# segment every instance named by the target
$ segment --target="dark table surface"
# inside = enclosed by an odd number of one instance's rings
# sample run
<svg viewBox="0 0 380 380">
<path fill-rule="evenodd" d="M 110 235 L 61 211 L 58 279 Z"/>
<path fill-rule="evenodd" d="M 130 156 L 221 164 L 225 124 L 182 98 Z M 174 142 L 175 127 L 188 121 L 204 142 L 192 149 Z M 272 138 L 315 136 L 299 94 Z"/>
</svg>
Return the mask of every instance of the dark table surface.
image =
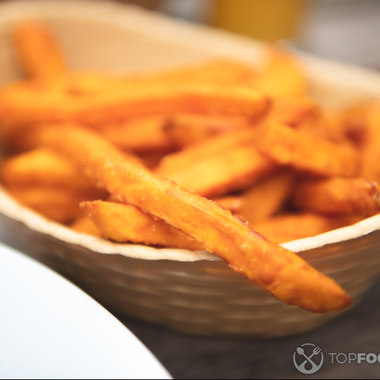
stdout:
<svg viewBox="0 0 380 380">
<path fill-rule="evenodd" d="M 356 359 L 348 363 L 348 358 L 350 353 L 352 358 L 359 353 L 380 355 L 380 281 L 366 295 L 358 306 L 325 325 L 314 330 L 301 334 L 287 337 L 266 339 L 244 338 L 223 338 L 198 336 L 172 331 L 160 326 L 121 315 L 116 315 L 151 351 L 160 361 L 174 378 L 238 378 L 242 379 L 263 378 L 319 378 L 328 379 L 351 378 L 380 378 L 380 362 L 370 364 L 365 361 L 359 364 Z M 320 346 L 324 355 L 324 364 L 318 372 L 312 375 L 306 375 L 298 372 L 293 363 L 293 355 L 297 348 L 306 342 Z M 347 362 L 340 364 L 336 362 L 337 356 L 333 353 L 347 355 Z M 337 359 L 341 362 L 345 360 L 345 355 L 340 355 Z"/>
</svg>

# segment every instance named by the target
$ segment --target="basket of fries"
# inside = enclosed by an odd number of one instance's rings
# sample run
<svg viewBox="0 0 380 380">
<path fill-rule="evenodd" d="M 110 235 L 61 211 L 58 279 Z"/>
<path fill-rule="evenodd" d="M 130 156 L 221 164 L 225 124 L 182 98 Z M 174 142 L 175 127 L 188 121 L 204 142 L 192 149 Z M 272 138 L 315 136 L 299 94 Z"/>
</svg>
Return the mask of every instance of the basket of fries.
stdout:
<svg viewBox="0 0 380 380">
<path fill-rule="evenodd" d="M 0 141 L 3 155 L 0 164 L 0 222 L 7 241 L 72 280 L 108 308 L 188 333 L 223 335 L 279 336 L 298 333 L 318 326 L 355 306 L 377 279 L 380 271 L 380 207 L 379 168 L 380 74 L 292 52 L 207 27 L 187 23 L 114 2 L 19 0 L 0 4 L 0 55 L 3 69 L 0 73 Z"/>
</svg>

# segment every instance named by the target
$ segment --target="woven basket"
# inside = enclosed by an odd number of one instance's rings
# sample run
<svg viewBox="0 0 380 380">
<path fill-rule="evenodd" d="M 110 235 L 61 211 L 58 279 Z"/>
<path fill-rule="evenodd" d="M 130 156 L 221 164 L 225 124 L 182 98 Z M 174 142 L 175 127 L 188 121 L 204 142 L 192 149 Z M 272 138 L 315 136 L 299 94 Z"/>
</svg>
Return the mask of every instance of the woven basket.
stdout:
<svg viewBox="0 0 380 380">
<path fill-rule="evenodd" d="M 51 222 L 20 205 L 0 189 L 0 219 L 2 234 L 8 243 L 36 258 L 70 279 L 110 309 L 164 325 L 174 329 L 192 333 L 222 335 L 278 336 L 297 333 L 311 329 L 339 315 L 340 313 L 315 314 L 283 304 L 240 275 L 235 273 L 222 261 L 212 253 L 170 249 L 157 249 L 139 245 L 111 243 L 102 239 L 74 232 L 58 224 Z M 263 45 L 247 38 L 233 36 L 225 32 L 174 20 L 136 8 L 111 2 L 62 0 L 58 1 L 27 0 L 0 3 L 0 85 L 16 79 L 18 74 L 9 37 L 9 29 L 15 21 L 27 18 L 39 18 L 52 28 L 64 50 L 69 66 L 74 69 L 92 69 L 112 72 L 141 71 L 198 62 L 216 56 L 232 57 L 256 64 L 262 59 Z M 334 278 L 353 296 L 355 305 L 376 280 L 380 271 L 380 216 L 374 216 L 355 225 L 314 237 L 287 243 L 283 246 L 298 253 L 317 269 Z M 312 80 L 312 93 L 323 106 L 345 106 L 358 101 L 380 97 L 380 76 L 373 72 L 300 54 Z"/>
</svg>

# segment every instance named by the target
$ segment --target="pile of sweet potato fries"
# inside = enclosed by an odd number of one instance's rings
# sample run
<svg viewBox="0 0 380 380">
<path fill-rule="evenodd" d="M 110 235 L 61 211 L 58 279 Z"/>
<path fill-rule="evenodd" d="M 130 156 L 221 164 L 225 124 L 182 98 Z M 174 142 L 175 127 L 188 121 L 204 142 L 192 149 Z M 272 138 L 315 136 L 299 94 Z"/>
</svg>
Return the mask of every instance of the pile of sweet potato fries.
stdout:
<svg viewBox="0 0 380 380">
<path fill-rule="evenodd" d="M 12 34 L 17 59 L 25 78 L 0 88 L 0 128 L 2 149 L 7 153 L 0 163 L 0 180 L 10 194 L 23 204 L 57 222 L 63 223 L 79 232 L 98 236 L 115 241 L 194 250 L 205 249 L 221 257 L 234 270 L 242 274 L 282 301 L 315 312 L 344 309 L 351 304 L 351 298 L 335 281 L 314 269 L 298 256 L 277 244 L 311 236 L 352 224 L 380 211 L 378 180 L 380 176 L 379 155 L 380 133 L 377 128 L 380 111 L 378 103 L 362 104 L 348 109 L 326 110 L 310 97 L 307 73 L 296 57 L 276 46 L 268 46 L 266 62 L 255 67 L 240 61 L 221 57 L 194 65 L 157 72 L 116 75 L 89 71 L 77 72 L 68 68 L 58 42 L 44 26 L 31 20 L 15 25 Z"/>
</svg>

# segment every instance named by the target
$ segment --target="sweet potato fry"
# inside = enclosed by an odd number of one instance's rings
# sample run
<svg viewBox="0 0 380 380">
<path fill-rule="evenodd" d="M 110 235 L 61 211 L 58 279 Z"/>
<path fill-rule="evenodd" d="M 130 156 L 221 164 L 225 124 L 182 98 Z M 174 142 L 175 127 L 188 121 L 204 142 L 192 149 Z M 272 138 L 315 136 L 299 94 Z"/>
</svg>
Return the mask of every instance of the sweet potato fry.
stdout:
<svg viewBox="0 0 380 380">
<path fill-rule="evenodd" d="M 97 198 L 103 198 L 107 195 L 105 191 L 97 188 L 85 177 L 68 161 L 51 150 L 44 148 L 39 148 L 11 157 L 7 158 L 0 162 L 0 181 L 7 187 L 12 188 L 45 187 L 82 192 L 87 192 Z"/>
<path fill-rule="evenodd" d="M 292 96 L 303 96 L 307 95 L 308 89 L 308 81 L 306 73 L 299 59 L 294 56 L 290 53 L 276 46 L 272 46 L 268 51 L 268 57 L 266 62 L 262 66 L 261 70 L 259 70 L 255 81 L 255 87 L 263 91 L 267 94 L 273 97 Z"/>
<path fill-rule="evenodd" d="M 236 271 L 243 274 L 282 301 L 316 312 L 325 312 L 329 310 L 339 310 L 350 306 L 351 299 L 338 284 L 313 268 L 295 254 L 270 242 L 255 232 L 247 225 L 217 203 L 185 190 L 174 183 L 151 173 L 130 156 L 123 155 L 108 142 L 92 132 L 73 126 L 62 127 L 58 137 L 53 128 L 43 128 L 36 132 L 36 138 L 43 145 L 56 149 L 80 168 L 94 183 L 105 188 L 119 201 L 130 204 L 140 208 L 154 217 L 159 218 L 197 240 L 208 250 L 218 255 Z"/>
<path fill-rule="evenodd" d="M 178 147 L 183 147 L 191 144 L 196 143 L 214 136 L 224 133 L 240 129 L 245 128 L 249 125 L 249 121 L 245 117 L 239 116 L 217 116 L 198 114 L 175 114 L 170 117 L 166 126 L 166 131 L 170 136 Z"/>
<path fill-rule="evenodd" d="M 99 201 L 89 202 L 81 202 L 80 207 L 91 220 L 105 238 L 121 243 L 126 242 L 131 242 L 164 247 L 195 250 L 203 250 L 204 248 L 199 242 L 189 236 L 165 223 L 162 220 L 156 219 L 134 206 L 121 203 Z"/>
<path fill-rule="evenodd" d="M 287 214 L 275 216 L 253 226 L 253 228 L 267 238 L 276 243 L 281 244 L 287 242 L 304 238 L 311 237 L 336 229 L 351 225 L 361 220 L 361 218 L 356 216 L 330 216 L 311 213 L 302 213 L 298 214 Z"/>
<path fill-rule="evenodd" d="M 204 196 L 211 197 L 219 196 L 229 192 L 242 189 L 257 181 L 273 171 L 276 167 L 272 161 L 257 151 L 255 139 L 256 134 L 254 129 L 246 129 L 224 134 L 194 145 L 164 157 L 156 169 L 156 173 L 175 182 L 185 188 Z"/>
<path fill-rule="evenodd" d="M 262 180 L 244 193 L 243 200 L 239 213 L 251 226 L 265 220 L 277 212 L 288 198 L 289 198 L 295 182 L 295 177 L 293 172 L 284 170 L 276 173 Z"/>
<path fill-rule="evenodd" d="M 269 99 L 259 92 L 242 88 L 222 89 L 216 89 L 212 86 L 190 85 L 173 87 L 159 86 L 152 88 L 142 88 L 138 91 L 122 90 L 81 99 L 80 101 L 73 100 L 72 109 L 72 117 L 76 120 L 89 125 L 98 126 L 111 119 L 115 121 L 136 115 L 169 114 L 182 112 L 211 114 L 216 115 L 240 115 L 252 118 L 262 117 L 270 105 Z"/>
<path fill-rule="evenodd" d="M 312 121 L 319 117 L 321 113 L 321 109 L 319 105 L 313 100 L 309 98 L 305 97 L 301 97 L 281 97 L 274 99 L 273 104 L 268 113 L 268 117 L 272 120 L 281 124 L 285 124 L 289 126 L 297 128 L 297 126 L 306 121 L 312 120 Z"/>
<path fill-rule="evenodd" d="M 366 217 L 372 216 L 380 212 L 380 188 L 376 182 L 370 182 L 361 178 L 349 178 L 333 177 L 328 179 L 318 180 L 310 180 L 304 181 L 297 185 L 294 193 L 292 197 L 292 203 L 297 207 L 301 209 L 327 214 L 341 214 L 348 215 L 357 214 Z"/>
<path fill-rule="evenodd" d="M 344 127 L 338 112 L 327 112 L 323 110 L 320 115 L 314 118 L 310 118 L 302 121 L 295 126 L 295 129 L 303 133 L 309 134 L 311 137 L 324 140 L 330 141 L 336 144 L 346 144 L 350 143 L 350 142 L 345 133 Z"/>
<path fill-rule="evenodd" d="M 164 151 L 168 152 L 174 149 L 176 145 L 170 134 L 166 131 L 166 127 L 168 118 L 164 115 L 154 115 L 150 116 L 135 117 L 117 124 L 107 124 L 101 127 L 101 134 L 119 148 L 123 150 L 129 150 L 135 152 L 160 151 Z"/>
<path fill-rule="evenodd" d="M 371 106 L 367 114 L 363 113 L 365 119 L 366 127 L 360 146 L 361 168 L 360 176 L 370 181 L 374 181 L 380 184 L 380 168 L 379 164 L 380 156 L 380 152 L 379 148 L 380 144 L 380 132 L 379 128 L 380 118 L 380 103 L 376 103 Z"/>
<path fill-rule="evenodd" d="M 70 226 L 70 228 L 79 233 L 82 233 L 98 237 L 102 237 L 102 235 L 98 229 L 87 215 L 86 215 L 78 217 Z"/>
<path fill-rule="evenodd" d="M 3 88 L 0 92 L 0 121 L 2 138 L 11 146 L 15 144 L 14 140 L 21 134 L 24 129 L 32 125 L 56 122 L 78 122 L 91 127 L 98 128 L 105 124 L 122 122 L 131 117 L 162 114 L 167 115 L 175 113 L 203 113 L 215 115 L 240 115 L 251 119 L 260 118 L 267 110 L 270 104 L 270 100 L 260 92 L 241 88 L 219 89 L 209 86 L 160 86 L 135 89 L 124 89 L 116 91 L 100 93 L 93 96 L 76 97 L 61 93 L 52 93 L 24 83 L 18 83 Z"/>
<path fill-rule="evenodd" d="M 335 144 L 332 142 L 309 134 L 304 131 L 295 130 L 287 126 L 271 122 L 267 122 L 261 126 L 258 140 L 261 143 L 257 145 L 260 151 L 265 155 L 281 165 L 287 165 L 297 170 L 320 176 L 332 176 L 337 175 L 350 177 L 351 176 L 357 176 L 359 172 L 359 155 L 357 150 L 350 144 Z"/>
<path fill-rule="evenodd" d="M 51 34 L 49 30 L 39 23 L 31 21 L 25 21 L 17 24 L 13 30 L 13 38 L 18 60 L 23 70 L 26 74 L 28 78 L 39 81 L 46 85 L 53 86 L 58 86 L 58 88 L 62 88 L 66 73 L 66 65 L 61 51 L 56 40 Z"/>
<path fill-rule="evenodd" d="M 14 188 L 8 188 L 8 192 L 17 200 L 21 203 L 37 212 L 54 221 L 62 223 L 69 223 L 82 215 L 79 205 L 81 201 L 88 199 L 92 199 L 90 196 L 88 197 L 84 194 L 69 191 L 55 188 L 40 186 L 42 187 Z"/>
<path fill-rule="evenodd" d="M 257 69 L 253 66 L 242 61 L 223 57 L 224 58 L 215 58 L 207 61 L 189 65 L 186 67 L 174 68 L 160 72 L 145 75 L 146 81 L 173 84 L 181 83 L 188 84 L 205 84 L 218 87 L 231 86 L 237 86 L 250 88 L 257 74 Z"/>
<path fill-rule="evenodd" d="M 211 138 L 193 145 L 181 150 L 178 154 L 168 155 L 161 163 L 162 170 L 176 171 L 188 165 L 192 164 L 195 158 L 199 159 L 205 159 L 209 157 L 223 153 L 224 151 L 232 146 L 240 146 L 248 143 L 252 144 L 256 140 L 257 132 L 252 128 L 243 128 L 245 129 L 230 132 Z"/>
<path fill-rule="evenodd" d="M 127 88 L 154 87 L 158 85 L 163 85 L 176 86 L 180 83 L 183 85 L 210 85 L 219 87 L 224 86 L 244 87 L 251 88 L 256 74 L 256 70 L 253 66 L 237 60 L 222 58 L 217 58 L 194 64 L 189 65 L 185 67 L 173 67 L 168 69 L 145 73 L 136 73 L 128 75 L 115 75 L 96 72 L 82 72 L 70 73 L 68 79 L 67 92 L 77 95 L 89 95 L 111 90 Z"/>
</svg>

